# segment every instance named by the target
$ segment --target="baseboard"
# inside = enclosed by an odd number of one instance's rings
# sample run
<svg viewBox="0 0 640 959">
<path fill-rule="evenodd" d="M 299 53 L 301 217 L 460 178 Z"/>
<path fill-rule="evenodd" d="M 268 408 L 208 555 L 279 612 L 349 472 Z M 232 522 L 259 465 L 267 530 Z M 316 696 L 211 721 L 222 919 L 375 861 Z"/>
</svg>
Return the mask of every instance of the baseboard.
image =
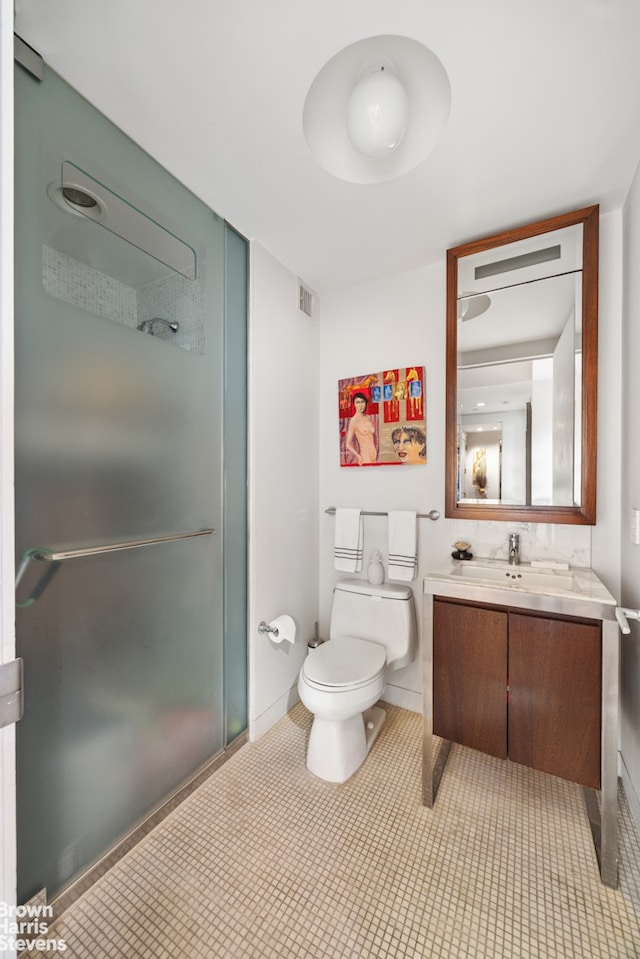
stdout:
<svg viewBox="0 0 640 959">
<path fill-rule="evenodd" d="M 250 719 L 249 726 L 249 738 L 251 742 L 255 742 L 271 729 L 278 721 L 284 717 L 299 700 L 297 682 L 257 717 Z M 389 704 L 417 713 L 422 714 L 422 693 L 389 684 L 388 683 L 381 698 Z"/>
<path fill-rule="evenodd" d="M 382 699 L 392 705 L 420 714 L 422 713 L 422 694 L 413 690 L 404 688 L 388 683 L 385 688 L 383 694 Z"/>
<path fill-rule="evenodd" d="M 289 711 L 299 700 L 299 696 L 297 690 L 297 678 L 296 683 L 258 716 L 250 719 L 249 726 L 249 738 L 251 742 L 258 740 L 281 719 L 286 715 Z"/>
</svg>

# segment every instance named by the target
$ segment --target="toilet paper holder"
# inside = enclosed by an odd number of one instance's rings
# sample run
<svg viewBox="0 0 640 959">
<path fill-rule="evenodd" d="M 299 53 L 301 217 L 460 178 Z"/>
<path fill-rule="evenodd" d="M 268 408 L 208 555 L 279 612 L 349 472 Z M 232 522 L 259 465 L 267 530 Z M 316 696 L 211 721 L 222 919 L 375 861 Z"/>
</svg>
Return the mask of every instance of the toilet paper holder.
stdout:
<svg viewBox="0 0 640 959">
<path fill-rule="evenodd" d="M 263 634 L 267 634 L 271 642 L 278 644 L 284 643 L 294 645 L 296 636 L 296 627 L 295 622 L 291 616 L 286 613 L 276 617 L 270 622 L 261 621 L 257 628 L 259 633 Z"/>
</svg>

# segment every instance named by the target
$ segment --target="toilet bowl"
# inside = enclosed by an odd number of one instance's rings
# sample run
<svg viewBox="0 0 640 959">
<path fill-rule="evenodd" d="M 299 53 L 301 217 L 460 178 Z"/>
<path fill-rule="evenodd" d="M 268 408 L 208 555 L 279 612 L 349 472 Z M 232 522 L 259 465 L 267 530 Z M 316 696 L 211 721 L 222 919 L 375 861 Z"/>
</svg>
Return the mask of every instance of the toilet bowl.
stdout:
<svg viewBox="0 0 640 959">
<path fill-rule="evenodd" d="M 349 778 L 362 763 L 384 719 L 383 710 L 366 718 L 362 715 L 378 701 L 384 688 L 386 653 L 384 647 L 356 638 L 343 638 L 341 643 L 328 642 L 311 651 L 299 673 L 298 690 L 301 700 L 314 716 L 307 752 L 307 768 L 315 775 L 327 781 L 342 782 Z"/>
<path fill-rule="evenodd" d="M 386 715 L 383 709 L 375 705 L 382 695 L 388 671 L 410 661 L 415 650 L 415 620 L 411 591 L 406 587 L 376 586 L 357 580 L 347 580 L 336 584 L 329 641 L 310 651 L 298 676 L 298 692 L 301 700 L 314 717 L 307 750 L 307 767 L 311 773 L 327 781 L 339 783 L 348 779 L 361 765 L 379 733 Z"/>
</svg>

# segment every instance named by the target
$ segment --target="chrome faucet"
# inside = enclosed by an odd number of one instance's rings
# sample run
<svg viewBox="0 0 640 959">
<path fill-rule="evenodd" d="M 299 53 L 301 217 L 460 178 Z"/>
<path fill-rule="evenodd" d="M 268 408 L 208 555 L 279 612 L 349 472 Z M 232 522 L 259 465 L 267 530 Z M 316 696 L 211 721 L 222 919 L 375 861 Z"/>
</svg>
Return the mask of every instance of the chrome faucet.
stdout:
<svg viewBox="0 0 640 959">
<path fill-rule="evenodd" d="M 510 565 L 518 565 L 520 561 L 519 550 L 519 534 L 515 533 L 509 533 L 509 541 L 508 560 Z"/>
</svg>

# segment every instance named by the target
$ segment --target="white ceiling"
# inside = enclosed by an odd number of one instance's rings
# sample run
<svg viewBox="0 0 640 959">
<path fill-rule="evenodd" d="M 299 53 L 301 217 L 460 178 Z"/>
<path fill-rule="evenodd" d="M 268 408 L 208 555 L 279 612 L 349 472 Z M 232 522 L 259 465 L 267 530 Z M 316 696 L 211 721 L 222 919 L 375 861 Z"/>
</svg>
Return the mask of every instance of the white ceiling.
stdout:
<svg viewBox="0 0 640 959">
<path fill-rule="evenodd" d="M 16 0 L 16 32 L 58 73 L 240 232 L 259 242 L 320 294 L 441 260 L 447 247 L 521 223 L 599 202 L 604 212 L 621 207 L 640 155 L 640 3 L 633 0 L 304 0 L 29 0 Z M 316 74 L 339 50 L 366 37 L 384 34 L 412 37 L 430 48 L 443 63 L 451 84 L 451 113 L 443 137 L 431 156 L 403 178 L 376 184 L 351 184 L 333 177 L 315 163 L 302 132 L 304 98 Z"/>
</svg>

